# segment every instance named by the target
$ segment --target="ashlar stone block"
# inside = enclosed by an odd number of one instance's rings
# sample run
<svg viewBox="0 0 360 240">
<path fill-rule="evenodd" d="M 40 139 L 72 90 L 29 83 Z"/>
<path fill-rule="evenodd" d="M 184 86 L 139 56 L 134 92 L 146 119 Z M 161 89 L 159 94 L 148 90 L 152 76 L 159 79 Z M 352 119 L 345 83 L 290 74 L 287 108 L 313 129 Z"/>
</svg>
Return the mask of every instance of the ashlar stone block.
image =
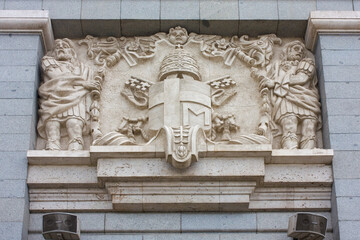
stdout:
<svg viewBox="0 0 360 240">
<path fill-rule="evenodd" d="M 48 10 L 49 10 L 51 19 L 78 19 L 78 21 L 81 17 L 82 0 L 64 0 L 60 1 L 54 0 L 43 0 L 43 9 Z M 92 11 L 95 15 L 98 11 Z M 89 1 L 83 1 L 86 3 Z M 83 5 L 86 6 L 86 4 Z"/>
<path fill-rule="evenodd" d="M 256 213 L 235 213 L 231 214 L 221 213 L 208 213 L 204 214 L 198 213 L 182 213 L 182 232 L 191 232 L 195 231 L 204 232 L 211 231 L 215 232 L 234 231 L 256 231 Z"/>
<path fill-rule="evenodd" d="M 353 11 L 353 1 L 351 0 L 330 0 L 332 1 L 324 0 L 317 0 L 316 2 L 317 6 L 317 10 L 326 11 Z"/>
<path fill-rule="evenodd" d="M 177 1 L 169 0 L 161 0 L 161 20 L 169 19 L 174 20 L 174 19 L 179 20 L 199 20 L 200 18 L 200 0 L 194 0 L 190 1 L 184 0 Z"/>
<path fill-rule="evenodd" d="M 135 213 L 131 214 L 121 213 L 107 213 L 105 223 L 105 231 L 108 232 L 180 232 L 180 213 L 166 213 L 162 214 L 152 213 Z"/>
<path fill-rule="evenodd" d="M 316 0 L 304 0 L 300 1 L 284 0 L 278 0 L 278 4 L 279 18 L 281 20 L 307 20 L 311 11 L 315 11 L 316 9 Z"/>
<path fill-rule="evenodd" d="M 277 0 L 262 0 L 258 1 L 244 0 L 239 0 L 239 15 L 241 20 L 278 20 L 278 4 Z M 273 31 L 274 32 L 277 30 Z"/>
<path fill-rule="evenodd" d="M 120 19 L 120 7 L 121 1 L 117 0 L 107 0 L 106 3 L 102 2 L 103 1 L 89 0 L 85 0 L 87 1 L 82 1 L 81 8 L 81 18 L 82 20 L 87 19 L 105 19 L 109 20 L 114 19 Z M 125 13 L 126 9 L 124 9 Z"/>
<path fill-rule="evenodd" d="M 41 10 L 42 8 L 42 0 L 31 0 L 27 1 L 17 0 L 6 0 L 5 3 L 5 10 Z"/>
<path fill-rule="evenodd" d="M 239 8 L 238 1 L 234 0 L 221 0 L 223 1 L 218 0 L 208 1 L 204 0 L 200 0 L 200 19 L 203 20 L 239 20 Z"/>
<path fill-rule="evenodd" d="M 140 0 L 136 1 L 128 0 L 122 0 L 121 3 L 121 19 L 137 19 L 142 20 L 140 19 L 153 20 L 159 20 L 160 18 L 160 0 Z"/>
</svg>

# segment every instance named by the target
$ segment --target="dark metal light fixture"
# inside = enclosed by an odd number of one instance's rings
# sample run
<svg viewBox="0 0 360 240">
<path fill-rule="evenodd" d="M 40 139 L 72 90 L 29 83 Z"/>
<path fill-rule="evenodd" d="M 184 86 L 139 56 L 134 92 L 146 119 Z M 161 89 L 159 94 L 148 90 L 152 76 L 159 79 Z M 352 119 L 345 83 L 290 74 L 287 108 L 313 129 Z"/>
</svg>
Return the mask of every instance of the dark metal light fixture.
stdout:
<svg viewBox="0 0 360 240">
<path fill-rule="evenodd" d="M 55 212 L 57 213 L 51 213 L 43 215 L 43 232 L 42 234 L 45 240 L 80 240 L 80 223 L 78 217 L 75 215 L 67 213 Z"/>
<path fill-rule="evenodd" d="M 312 213 L 297 213 L 289 218 L 288 232 L 288 236 L 300 240 L 321 240 L 325 238 L 325 236 L 327 225 L 327 218 L 321 215 L 316 214 Z"/>
</svg>

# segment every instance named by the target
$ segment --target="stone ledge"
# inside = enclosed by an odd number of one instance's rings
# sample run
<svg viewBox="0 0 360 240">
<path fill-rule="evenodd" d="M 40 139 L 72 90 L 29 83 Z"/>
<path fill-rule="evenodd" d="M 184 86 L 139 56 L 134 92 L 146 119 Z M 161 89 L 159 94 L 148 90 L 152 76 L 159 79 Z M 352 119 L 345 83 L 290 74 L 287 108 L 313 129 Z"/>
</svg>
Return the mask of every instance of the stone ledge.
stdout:
<svg viewBox="0 0 360 240">
<path fill-rule="evenodd" d="M 90 159 L 90 152 L 85 150 L 83 151 L 56 151 L 36 150 L 31 150 L 27 152 L 27 156 L 29 164 L 30 165 L 89 165 L 91 164 Z"/>
<path fill-rule="evenodd" d="M 275 164 L 324 164 L 331 165 L 334 153 L 333 149 L 301 149 L 293 150 L 277 149 L 273 149 L 271 157 L 267 163 Z"/>
<path fill-rule="evenodd" d="M 322 164 L 331 165 L 334 153 L 333 149 L 298 149 L 294 150 L 278 149 L 272 149 L 270 145 L 208 145 L 200 147 L 199 153 L 200 157 L 199 162 L 203 161 L 205 158 L 228 157 L 260 157 L 264 158 L 266 164 Z M 30 150 L 26 153 L 30 165 L 91 165 L 96 166 L 98 159 L 111 158 L 165 158 L 163 149 L 159 149 L 154 145 L 146 145 L 144 146 L 91 146 L 90 150 L 78 151 L 58 151 Z"/>
<path fill-rule="evenodd" d="M 262 181 L 265 174 L 264 158 L 256 157 L 240 157 L 236 158 L 206 158 L 202 161 L 197 162 L 190 168 L 180 170 L 173 167 L 162 159 L 158 158 L 151 158 L 147 159 L 139 158 L 124 158 L 102 159 L 98 160 L 97 173 L 98 180 L 103 182 L 146 181 L 216 181 L 222 180 L 226 181 L 237 180 L 254 180 L 258 182 Z"/>
<path fill-rule="evenodd" d="M 42 37 L 45 50 L 46 51 L 53 49 L 54 39 L 51 23 L 49 16 L 49 12 L 42 10 L 0 10 L 0 32 L 5 33 L 27 33 L 31 34 L 33 33 L 40 34 Z"/>
<path fill-rule="evenodd" d="M 308 49 L 314 51 L 315 46 L 318 34 L 322 34 L 355 33 L 360 33 L 360 11 L 311 11 L 309 18 L 307 28 L 305 36 L 305 44 Z"/>
</svg>

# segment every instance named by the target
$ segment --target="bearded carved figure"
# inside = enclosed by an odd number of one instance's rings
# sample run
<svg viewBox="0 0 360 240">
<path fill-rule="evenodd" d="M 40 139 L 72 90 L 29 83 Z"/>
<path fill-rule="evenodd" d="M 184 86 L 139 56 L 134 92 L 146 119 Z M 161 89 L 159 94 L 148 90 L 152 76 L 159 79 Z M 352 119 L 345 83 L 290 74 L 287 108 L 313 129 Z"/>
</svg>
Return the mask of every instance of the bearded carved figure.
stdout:
<svg viewBox="0 0 360 240">
<path fill-rule="evenodd" d="M 273 62 L 266 76 L 260 76 L 260 89 L 267 88 L 271 90 L 272 114 L 272 120 L 280 127 L 276 131 L 282 135 L 280 144 L 282 149 L 312 149 L 316 147 L 316 132 L 320 124 L 320 106 L 318 90 L 316 89 L 317 80 L 315 72 L 315 65 L 314 61 L 306 56 L 306 52 L 304 44 L 298 41 L 293 41 L 285 45 L 281 60 Z M 297 138 L 300 134 L 300 139 Z"/>
<path fill-rule="evenodd" d="M 199 126 L 207 144 L 272 144 L 274 148 L 291 149 L 311 149 L 317 147 L 316 136 L 320 126 L 320 105 L 313 56 L 300 41 L 292 41 L 282 45 L 282 41 L 273 34 L 261 36 L 257 39 L 251 39 L 247 36 L 227 38 L 216 35 L 201 35 L 194 33 L 188 34 L 187 30 L 181 27 L 173 27 L 166 33 L 158 33 L 151 36 L 124 38 L 97 38 L 89 36 L 77 43 L 81 45 L 87 45 L 87 59 L 80 53 L 80 61 L 75 51 L 83 52 L 82 47 L 74 46 L 72 41 L 68 39 L 56 40 L 56 48 L 42 59 L 42 65 L 44 82 L 39 89 L 40 103 L 38 131 L 40 136 L 46 140 L 45 150 L 84 150 L 84 135 L 91 133 L 92 141 L 89 145 L 86 137 L 86 148 L 90 145 L 130 145 L 153 144 L 163 138 L 160 132 L 170 130 L 166 137 L 181 135 L 181 141 L 168 142 L 169 146 L 179 142 L 180 149 L 188 148 L 186 153 L 192 152 L 186 138 L 192 139 L 189 128 Z M 102 132 L 99 123 L 99 102 L 101 87 L 105 71 L 107 75 L 102 103 Z M 106 118 L 116 109 L 123 120 L 117 130 L 112 118 Z M 118 91 L 131 104 L 121 102 L 117 107 L 111 107 L 118 97 L 113 95 L 113 91 Z M 148 73 L 141 69 L 150 69 L 151 78 L 147 81 Z M 189 160 L 189 155 L 182 151 L 180 155 Z M 122 59 L 128 63 L 129 69 L 121 64 Z M 253 81 L 258 80 L 259 90 Z M 241 127 L 236 123 L 235 119 L 242 123 Z M 234 106 L 237 100 L 239 108 Z M 252 106 L 258 106 L 257 112 Z M 249 107 L 251 112 L 244 110 Z M 96 74 L 92 69 L 98 69 Z"/>
<path fill-rule="evenodd" d="M 38 129 L 38 134 L 46 140 L 45 150 L 61 150 L 60 142 L 61 136 L 68 136 L 68 150 L 82 150 L 84 145 L 83 134 L 88 134 L 90 131 L 90 120 L 94 120 L 98 114 L 98 108 L 96 98 L 99 94 L 101 76 L 95 77 L 90 68 L 79 61 L 75 52 L 72 41 L 68 39 L 60 39 L 55 42 L 55 50 L 48 55 L 43 57 L 42 62 L 43 77 L 44 81 L 39 90 L 40 103 Z M 92 126 L 94 134 L 97 130 L 97 127 Z"/>
</svg>

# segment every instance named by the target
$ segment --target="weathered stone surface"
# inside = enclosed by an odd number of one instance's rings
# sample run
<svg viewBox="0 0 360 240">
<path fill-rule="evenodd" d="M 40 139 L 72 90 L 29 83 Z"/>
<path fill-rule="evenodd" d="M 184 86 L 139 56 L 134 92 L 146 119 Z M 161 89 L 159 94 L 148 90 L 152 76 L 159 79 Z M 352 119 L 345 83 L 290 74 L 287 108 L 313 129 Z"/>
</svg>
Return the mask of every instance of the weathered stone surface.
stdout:
<svg viewBox="0 0 360 240">
<path fill-rule="evenodd" d="M 203 232 L 210 231 L 214 232 L 233 231 L 256 231 L 256 214 L 252 213 L 221 214 L 213 213 L 204 214 L 190 213 L 183 213 L 182 216 L 182 231 L 187 232 L 198 231 Z"/>
<path fill-rule="evenodd" d="M 294 20 L 307 19 L 309 16 L 309 12 L 316 10 L 316 0 L 296 1 L 278 0 L 279 19 L 296 19 Z"/>
<path fill-rule="evenodd" d="M 165 0 L 161 0 L 161 13 L 160 15 L 162 20 L 167 19 L 175 20 L 174 19 L 182 20 L 186 19 L 187 20 L 199 20 L 200 18 L 200 7 L 199 0 L 191 1 L 179 1 Z"/>
<path fill-rule="evenodd" d="M 358 202 L 360 199 L 360 197 L 337 197 L 336 201 L 337 201 L 338 210 L 338 220 L 341 221 L 358 221 L 360 220 L 360 216 L 353 213 L 360 211 L 360 207 L 358 203 Z"/>
<path fill-rule="evenodd" d="M 345 51 L 354 50 L 358 50 L 360 49 L 360 45 L 359 34 L 343 35 L 344 36 L 338 35 L 333 35 L 329 34 L 331 35 L 320 35 L 319 40 L 321 47 L 321 49 L 326 50 L 347 50 Z M 342 1 L 340 2 L 344 3 L 347 1 Z"/>
<path fill-rule="evenodd" d="M 335 182 L 336 196 L 339 197 L 360 197 L 360 180 L 358 179 L 337 179 Z"/>
<path fill-rule="evenodd" d="M 149 20 L 160 19 L 160 0 L 144 0 L 134 1 L 128 0 L 124 0 L 122 1 L 121 2 L 121 18 L 124 19 L 144 19 Z"/>
<path fill-rule="evenodd" d="M 26 205 L 27 199 L 23 198 L 0 198 L 0 210 L 2 213 L 0 217 L 0 222 L 20 222 L 24 221 L 24 215 L 26 211 L 27 213 L 27 209 L 25 209 Z"/>
<path fill-rule="evenodd" d="M 25 35 L 27 34 L 21 35 L 15 35 L 15 36 L 11 34 L 1 34 L 0 37 L 0 49 L 5 50 L 26 50 L 24 49 L 30 50 L 30 49 L 34 50 L 38 50 L 38 44 L 40 40 L 40 36 L 32 35 L 33 34 Z"/>
<path fill-rule="evenodd" d="M 6 2 L 5 0 L 5 10 L 41 10 L 42 8 L 42 0 L 30 0 L 25 2 L 23 1 L 11 1 L 7 0 Z"/>
<path fill-rule="evenodd" d="M 64 166 L 34 166 L 29 166 L 28 181 L 28 185 L 33 187 L 40 186 L 52 187 L 71 186 L 89 187 L 98 185 L 95 167 L 81 166 L 74 166 L 70 167 Z"/>
<path fill-rule="evenodd" d="M 301 182 L 304 184 L 308 184 L 314 186 L 314 184 L 331 186 L 332 182 L 332 171 L 331 166 L 321 165 L 315 165 L 311 166 L 303 164 L 287 164 L 289 165 L 281 164 L 270 164 L 265 167 L 266 176 L 265 174 L 265 183 L 269 184 L 280 183 L 287 185 L 297 184 Z"/>
<path fill-rule="evenodd" d="M 0 164 L 3 166 L 8 166 L 5 168 L 0 168 L 0 179 L 17 180 L 22 180 L 26 179 L 27 168 L 27 164 L 26 153 L 24 152 L 0 152 Z"/>
<path fill-rule="evenodd" d="M 258 1 L 244 0 L 239 0 L 239 8 L 240 20 L 248 20 L 252 19 L 262 20 L 266 19 L 267 20 L 278 20 L 279 15 L 278 12 L 278 2 L 275 0 L 262 0 Z"/>
<path fill-rule="evenodd" d="M 339 225 L 340 239 L 344 239 L 355 240 L 357 239 L 360 233 L 359 229 L 360 223 L 360 221 L 339 221 Z"/>
<path fill-rule="evenodd" d="M 254 177 L 260 177 L 264 175 L 264 163 L 262 158 L 247 158 L 243 159 L 229 158 L 208 158 L 204 159 L 185 171 L 179 171 L 165 163 L 163 160 L 155 158 L 146 160 L 142 158 L 134 158 L 129 161 L 128 159 L 119 159 L 115 162 L 114 159 L 100 159 L 97 173 L 99 178 L 104 180 L 129 179 L 155 179 L 159 177 L 163 177 L 174 180 L 178 179 L 182 179 L 182 176 L 187 176 L 185 180 L 200 179 L 206 180 L 219 178 L 224 179 Z M 145 164 L 146 168 L 143 167 Z"/>
<path fill-rule="evenodd" d="M 61 2 L 54 0 L 43 0 L 43 9 L 48 10 L 50 11 L 51 15 L 51 19 L 80 19 L 81 15 L 82 0 L 69 0 L 59 1 Z M 95 12 L 97 11 L 92 11 Z"/>
<path fill-rule="evenodd" d="M 239 12 L 238 7 L 239 9 L 238 1 L 230 0 L 221 1 L 219 0 L 211 1 L 211 2 L 204 0 L 200 0 L 200 18 L 206 20 L 228 20 L 239 19 Z"/>
<path fill-rule="evenodd" d="M 27 188 L 26 187 L 26 181 L 24 180 L 0 180 L 0 198 L 24 198 L 26 195 Z"/>
<path fill-rule="evenodd" d="M 358 170 L 360 166 L 360 152 L 358 151 L 336 151 L 335 154 L 333 163 L 334 169 L 334 178 L 339 179 L 349 179 L 353 178 L 355 179 L 360 178 L 360 174 Z"/>
<path fill-rule="evenodd" d="M 24 223 L 22 222 L 1 222 L 0 225 L 0 236 L 4 239 L 22 239 L 22 233 L 21 229 L 23 228 Z"/>
<path fill-rule="evenodd" d="M 82 20 L 87 19 L 120 19 L 120 7 L 121 1 L 115 0 L 109 0 L 105 3 L 94 0 L 89 0 L 87 1 L 82 1 L 81 8 L 81 18 Z M 96 9 L 100 9 L 102 10 L 95 11 L 93 10 Z"/>
<path fill-rule="evenodd" d="M 219 240 L 219 234 L 215 233 L 183 233 L 179 234 L 149 234 L 143 235 L 143 240 L 200 240 L 204 239 L 213 240 Z"/>
<path fill-rule="evenodd" d="M 334 0 L 330 1 L 324 0 L 316 0 L 317 8 L 317 10 L 328 11 L 353 11 L 353 1 L 351 0 Z"/>
<path fill-rule="evenodd" d="M 108 232 L 180 232 L 180 213 L 170 213 L 164 214 L 148 213 L 144 214 L 140 213 L 131 214 L 121 213 L 107 213 L 105 223 L 105 231 Z"/>
<path fill-rule="evenodd" d="M 96 211 L 210 211 L 279 210 L 284 209 L 288 211 L 320 209 L 326 211 L 329 207 L 329 189 L 332 182 L 331 164 L 332 150 L 315 149 L 322 146 L 320 127 L 320 106 L 314 58 L 302 42 L 293 38 L 281 39 L 272 33 L 254 38 L 232 36 L 243 30 L 239 25 L 243 4 L 250 9 L 255 7 L 250 2 L 226 1 L 198 1 L 199 17 L 193 11 L 194 31 L 217 33 L 225 36 L 197 34 L 177 25 L 160 33 L 161 13 L 180 5 L 168 2 L 161 5 L 159 1 L 111 1 L 106 11 L 89 14 L 99 2 L 91 1 L 82 3 L 81 29 L 83 34 L 102 31 L 104 35 L 115 35 L 109 38 L 88 36 L 82 40 L 61 39 L 55 40 L 55 48 L 42 58 L 41 64 L 43 80 L 39 88 L 39 113 L 37 150 L 28 152 L 29 164 L 30 207 L 33 212 L 62 210 L 85 211 L 92 209 Z M 135 34 L 145 22 L 150 36 L 120 37 Z M 279 30 L 277 18 L 266 14 L 265 19 L 272 19 L 271 26 L 279 33 L 288 29 Z M 104 222 L 111 232 L 116 232 L 119 226 Z M 301 26 L 305 22 L 300 15 L 291 18 Z M 16 142 L 9 137 L 3 148 L 10 148 Z M 281 2 L 279 8 L 285 17 L 286 2 Z M 266 190 L 273 191 L 268 204 L 265 198 Z M 144 227 L 144 232 L 154 232 L 159 227 Z M 142 14 L 153 21 L 139 19 L 135 14 Z M 196 27 L 197 17 L 205 20 Z M 274 2 L 267 2 L 269 7 L 275 7 Z M 306 199 L 298 194 L 306 187 L 303 193 Z M 2 133 L 3 140 L 9 136 Z M 242 230 L 252 229 L 252 225 Z M 307 7 L 314 5 L 312 0 Z"/>
</svg>

